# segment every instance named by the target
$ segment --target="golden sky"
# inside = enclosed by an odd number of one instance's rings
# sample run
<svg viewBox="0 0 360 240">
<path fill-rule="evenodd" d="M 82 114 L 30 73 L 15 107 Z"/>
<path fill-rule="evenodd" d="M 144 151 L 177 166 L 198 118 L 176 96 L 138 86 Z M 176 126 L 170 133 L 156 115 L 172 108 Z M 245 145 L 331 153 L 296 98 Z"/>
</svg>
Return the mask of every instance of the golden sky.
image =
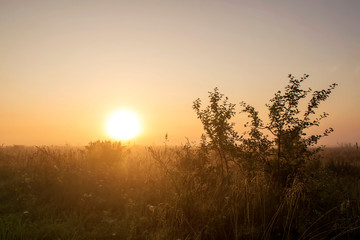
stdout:
<svg viewBox="0 0 360 240">
<path fill-rule="evenodd" d="M 217 87 L 234 103 L 244 101 L 256 107 L 266 120 L 265 105 L 275 92 L 285 87 L 289 72 L 299 77 L 305 73 L 311 75 L 305 85 L 317 89 L 322 89 L 334 82 L 339 84 L 328 101 L 322 105 L 318 113 L 329 112 L 330 116 L 322 122 L 321 128 L 333 127 L 336 131 L 321 143 L 332 145 L 343 142 L 360 142 L 360 27 L 360 1 L 354 0 L 283 1 L 189 0 L 166 1 L 162 0 L 125 1 L 105 0 L 98 1 L 36 0 L 30 1 L 0 0 L 0 145 L 23 144 L 29 145 L 58 144 L 84 145 L 91 141 L 107 139 L 105 122 L 110 114 L 120 108 L 131 109 L 138 114 L 143 125 L 143 134 L 134 141 L 140 144 L 157 144 L 163 142 L 166 132 L 172 144 L 184 143 L 187 137 L 192 141 L 198 141 L 203 130 L 201 124 L 192 108 L 192 102 L 199 97 L 205 100 L 208 92 Z M 237 118 L 236 122 L 242 132 L 243 119 Z"/>
</svg>

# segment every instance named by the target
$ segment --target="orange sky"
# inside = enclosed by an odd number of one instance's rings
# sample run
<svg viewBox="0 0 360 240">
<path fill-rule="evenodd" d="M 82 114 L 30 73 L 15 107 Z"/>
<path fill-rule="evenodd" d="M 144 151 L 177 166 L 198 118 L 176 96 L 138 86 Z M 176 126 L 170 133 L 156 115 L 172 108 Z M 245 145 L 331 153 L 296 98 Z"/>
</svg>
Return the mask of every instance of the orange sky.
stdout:
<svg viewBox="0 0 360 240">
<path fill-rule="evenodd" d="M 106 139 L 105 124 L 107 117 L 116 110 L 123 107 L 136 111 L 142 120 L 144 132 L 134 142 L 141 144 L 162 143 L 166 132 L 172 144 L 184 143 L 187 136 L 190 140 L 198 141 L 203 129 L 192 108 L 192 101 L 199 97 L 205 100 L 208 92 L 217 87 L 236 104 L 243 100 L 257 108 L 265 118 L 264 106 L 277 90 L 281 90 L 287 83 L 287 75 L 291 73 L 299 77 L 304 73 L 311 74 L 306 85 L 316 89 L 321 89 L 336 81 L 339 85 L 330 98 L 319 110 L 329 112 L 331 116 L 322 123 L 322 129 L 332 126 L 336 131 L 322 143 L 333 145 L 343 142 L 360 142 L 360 50 L 359 46 L 360 38 L 360 2 L 356 0 L 283 1 L 237 1 L 233 0 L 173 1 L 150 0 L 136 1 L 38 1 L 0 1 L 0 145 L 23 144 L 29 145 L 58 144 L 84 145 L 91 141 Z M 237 118 L 238 125 L 242 126 L 243 122 Z"/>
</svg>

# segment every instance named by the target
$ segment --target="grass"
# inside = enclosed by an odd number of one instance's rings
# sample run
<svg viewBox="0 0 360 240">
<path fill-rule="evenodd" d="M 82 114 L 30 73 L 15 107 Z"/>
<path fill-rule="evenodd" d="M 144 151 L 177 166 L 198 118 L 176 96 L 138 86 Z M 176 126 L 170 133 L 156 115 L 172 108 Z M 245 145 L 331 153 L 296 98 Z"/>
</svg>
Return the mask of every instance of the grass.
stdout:
<svg viewBox="0 0 360 240">
<path fill-rule="evenodd" d="M 320 161 L 307 164 L 302 175 L 297 177 L 285 188 L 279 187 L 261 170 L 250 175 L 237 166 L 230 166 L 231 174 L 227 182 L 223 182 L 216 166 L 217 156 L 211 153 L 205 154 L 197 146 L 157 147 L 122 146 L 118 143 L 104 142 L 90 143 L 86 148 L 58 147 L 0 147 L 0 239 L 211 239 L 353 239 L 360 238 L 360 152 L 350 146 L 327 148 L 320 154 Z"/>
</svg>

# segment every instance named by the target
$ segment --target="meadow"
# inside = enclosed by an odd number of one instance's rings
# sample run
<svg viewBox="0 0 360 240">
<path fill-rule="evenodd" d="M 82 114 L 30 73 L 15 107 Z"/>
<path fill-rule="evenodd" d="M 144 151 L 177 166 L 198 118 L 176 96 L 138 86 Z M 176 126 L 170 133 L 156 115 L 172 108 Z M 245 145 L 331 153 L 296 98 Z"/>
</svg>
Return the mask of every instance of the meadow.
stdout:
<svg viewBox="0 0 360 240">
<path fill-rule="evenodd" d="M 0 239 L 355 239 L 360 237 L 360 152 L 353 146 L 346 146 L 335 148 L 325 148 L 319 155 L 318 161 L 307 166 L 302 177 L 295 178 L 285 187 L 281 187 L 260 170 L 250 176 L 245 172 L 234 166 L 231 176 L 224 185 L 216 167 L 215 157 L 190 143 L 180 147 L 157 147 L 123 146 L 117 142 L 98 142 L 90 143 L 86 148 L 62 147 L 0 147 Z"/>
<path fill-rule="evenodd" d="M 241 136 L 236 132 L 232 120 L 236 113 L 235 106 L 216 88 L 209 95 L 209 105 L 204 108 L 201 99 L 194 100 L 193 108 L 203 125 L 205 132 L 199 144 L 188 143 L 180 146 L 169 146 L 166 134 L 164 145 L 147 147 L 123 144 L 117 141 L 94 141 L 83 147 L 72 147 L 40 146 L 35 147 L 15 146 L 1 146 L 0 151 L 0 239 L 170 239 L 220 239 L 224 240 L 237 239 L 360 239 L 360 152 L 357 145 L 344 144 L 335 148 L 317 146 L 318 140 L 333 132 L 331 128 L 324 130 L 323 134 L 310 134 L 307 129 L 319 126 L 321 120 L 329 114 L 324 113 L 317 117 L 315 113 L 320 103 L 326 100 L 337 84 L 332 84 L 329 88 L 321 91 L 303 90 L 300 85 L 309 75 L 304 75 L 299 81 L 289 74 L 289 84 L 283 92 L 278 91 L 268 105 L 269 121 L 263 123 L 254 107 L 242 102 L 242 113 L 247 114 L 250 120 L 246 125 L 248 131 Z M 300 100 L 308 100 L 305 110 L 299 111 Z"/>
</svg>

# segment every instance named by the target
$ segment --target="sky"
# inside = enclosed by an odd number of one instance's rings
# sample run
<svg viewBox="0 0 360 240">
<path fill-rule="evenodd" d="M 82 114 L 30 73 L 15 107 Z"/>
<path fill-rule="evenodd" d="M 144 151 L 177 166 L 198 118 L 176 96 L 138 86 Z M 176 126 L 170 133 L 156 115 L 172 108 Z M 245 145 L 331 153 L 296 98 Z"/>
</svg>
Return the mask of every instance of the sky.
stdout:
<svg viewBox="0 0 360 240">
<path fill-rule="evenodd" d="M 275 92 L 287 86 L 289 72 L 299 78 L 305 73 L 311 75 L 303 86 L 321 90 L 335 82 L 339 84 L 330 97 L 317 111 L 331 114 L 315 132 L 332 126 L 335 131 L 320 143 L 328 145 L 360 142 L 360 27 L 360 1 L 354 0 L 281 1 L 203 0 L 134 0 L 130 1 L 112 0 L 85 1 L 51 0 L 0 0 L 0 144 L 49 145 L 85 145 L 91 141 L 110 139 L 105 132 L 107 117 L 118 109 L 126 108 L 138 113 L 144 132 L 133 141 L 138 144 L 162 144 L 166 133 L 171 144 L 184 144 L 187 138 L 191 141 L 198 142 L 204 130 L 192 107 L 192 102 L 199 97 L 206 103 L 208 93 L 216 87 L 235 104 L 244 101 L 254 106 L 265 120 L 267 116 L 265 104 L 273 97 Z M 239 132 L 243 132 L 244 116 L 240 114 L 233 120 Z"/>
</svg>

